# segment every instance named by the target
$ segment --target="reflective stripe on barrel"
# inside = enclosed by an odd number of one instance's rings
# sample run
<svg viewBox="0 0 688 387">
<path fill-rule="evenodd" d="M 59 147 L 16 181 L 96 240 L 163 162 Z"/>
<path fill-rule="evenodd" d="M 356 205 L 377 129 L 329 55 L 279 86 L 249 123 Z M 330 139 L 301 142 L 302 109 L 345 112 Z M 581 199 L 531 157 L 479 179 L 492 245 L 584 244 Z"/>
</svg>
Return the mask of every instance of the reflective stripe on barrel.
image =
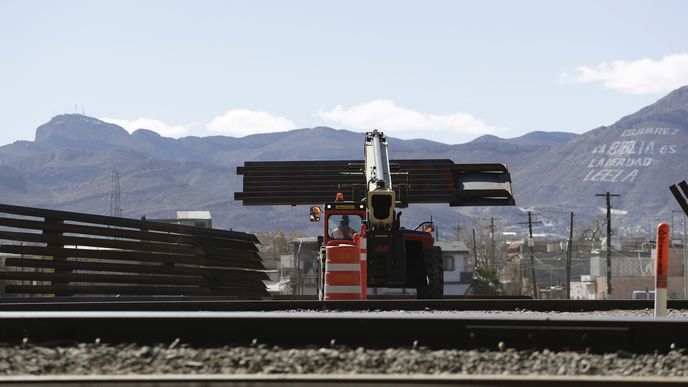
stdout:
<svg viewBox="0 0 688 387">
<path fill-rule="evenodd" d="M 327 267 L 327 271 L 329 272 L 340 271 L 360 271 L 360 265 L 356 263 L 347 264 L 345 263 L 330 263 Z"/>
<path fill-rule="evenodd" d="M 361 224 L 361 231 L 359 241 L 360 271 L 361 269 L 361 299 L 366 300 L 367 298 L 367 241 L 366 236 L 367 232 L 365 224 Z"/>
</svg>

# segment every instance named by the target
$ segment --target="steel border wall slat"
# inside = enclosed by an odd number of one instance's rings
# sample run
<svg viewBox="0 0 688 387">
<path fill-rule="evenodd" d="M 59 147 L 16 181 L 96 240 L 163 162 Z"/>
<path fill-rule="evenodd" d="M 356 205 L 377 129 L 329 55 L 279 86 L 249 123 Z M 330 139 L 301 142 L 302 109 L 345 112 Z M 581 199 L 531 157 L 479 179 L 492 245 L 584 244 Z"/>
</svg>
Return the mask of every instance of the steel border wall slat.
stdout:
<svg viewBox="0 0 688 387">
<path fill-rule="evenodd" d="M 71 295 L 78 294 L 193 295 L 242 295 L 261 298 L 269 297 L 264 282 L 268 277 L 255 244 L 259 242 L 255 235 L 238 232 L 131 219 L 0 204 L 0 212 L 10 215 L 0 217 L 0 241 L 12 241 L 0 245 L 0 252 L 21 255 L 21 258 L 5 257 L 5 266 L 16 269 L 0 272 L 0 279 L 5 280 L 5 291 L 11 293 Z M 50 259 L 26 259 L 23 255 L 45 257 Z M 41 218 L 41 220 L 18 218 L 12 216 Z M 34 281 L 32 285 L 11 282 Z"/>
<path fill-rule="evenodd" d="M 359 160 L 336 160 L 332 161 L 283 161 L 247 162 L 242 166 L 237 168 L 237 173 L 243 176 L 243 191 L 234 193 L 235 200 L 241 200 L 244 205 L 295 205 L 318 204 L 330 200 L 335 192 L 344 192 L 346 200 L 356 200 L 360 198 L 350 198 L 352 186 L 365 184 L 363 175 L 349 173 L 353 170 L 360 169 L 363 162 Z M 446 203 L 452 206 L 481 205 L 513 205 L 514 201 L 511 192 L 510 176 L 507 168 L 501 164 L 455 164 L 446 158 L 436 160 L 391 160 L 389 165 L 394 165 L 395 174 L 400 175 L 393 187 L 399 193 L 402 189 L 406 193 L 404 205 L 408 203 Z M 484 186 L 490 184 L 494 185 L 488 189 Z"/>
<path fill-rule="evenodd" d="M 195 236 L 207 236 L 226 239 L 252 242 L 259 243 L 258 239 L 253 235 L 240 232 L 212 229 L 150 221 L 115 217 L 80 213 L 64 211 L 45 209 L 0 204 L 0 212 L 5 213 L 49 219 L 58 219 L 64 221 L 70 221 L 139 229 L 143 229 L 151 231 L 162 231 Z"/>
<path fill-rule="evenodd" d="M 186 267 L 159 265 L 113 263 L 70 261 L 59 261 L 39 259 L 23 258 L 6 258 L 6 266 L 17 267 L 72 270 L 130 273 L 155 274 L 165 275 L 200 276 L 207 278 L 228 280 L 243 279 L 250 279 L 256 281 L 264 281 L 270 279 L 265 272 L 248 269 L 206 266 Z"/>
</svg>

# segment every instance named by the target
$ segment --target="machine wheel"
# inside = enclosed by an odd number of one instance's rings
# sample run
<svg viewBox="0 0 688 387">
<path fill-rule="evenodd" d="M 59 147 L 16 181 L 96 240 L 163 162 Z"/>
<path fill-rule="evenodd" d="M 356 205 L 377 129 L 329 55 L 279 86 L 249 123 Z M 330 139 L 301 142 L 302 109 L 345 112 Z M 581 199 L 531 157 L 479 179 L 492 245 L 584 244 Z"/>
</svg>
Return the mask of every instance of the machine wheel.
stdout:
<svg viewBox="0 0 688 387">
<path fill-rule="evenodd" d="M 422 263 L 423 272 L 420 278 L 417 287 L 417 299 L 441 299 L 443 296 L 444 284 L 442 258 L 442 253 L 440 248 L 436 246 L 432 246 L 424 251 Z"/>
</svg>

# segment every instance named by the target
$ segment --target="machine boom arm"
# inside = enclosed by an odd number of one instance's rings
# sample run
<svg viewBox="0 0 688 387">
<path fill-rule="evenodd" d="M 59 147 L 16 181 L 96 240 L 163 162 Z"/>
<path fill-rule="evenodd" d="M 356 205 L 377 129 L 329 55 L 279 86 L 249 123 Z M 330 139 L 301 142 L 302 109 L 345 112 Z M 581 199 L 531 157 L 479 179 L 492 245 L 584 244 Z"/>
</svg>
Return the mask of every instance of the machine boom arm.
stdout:
<svg viewBox="0 0 688 387">
<path fill-rule="evenodd" d="M 391 171 L 388 156 L 388 149 L 386 139 L 382 133 L 376 130 L 366 134 L 365 148 L 365 169 L 368 191 L 373 191 L 377 189 L 384 188 L 391 189 L 392 185 L 391 176 Z"/>
<path fill-rule="evenodd" d="M 388 156 L 387 143 L 386 138 L 382 132 L 376 130 L 367 133 L 364 147 L 365 161 L 364 167 L 367 183 L 366 201 L 368 209 L 368 220 L 373 227 L 380 227 L 387 228 L 391 227 L 394 221 L 394 210 L 396 203 L 396 193 L 392 188 L 391 171 Z"/>
</svg>

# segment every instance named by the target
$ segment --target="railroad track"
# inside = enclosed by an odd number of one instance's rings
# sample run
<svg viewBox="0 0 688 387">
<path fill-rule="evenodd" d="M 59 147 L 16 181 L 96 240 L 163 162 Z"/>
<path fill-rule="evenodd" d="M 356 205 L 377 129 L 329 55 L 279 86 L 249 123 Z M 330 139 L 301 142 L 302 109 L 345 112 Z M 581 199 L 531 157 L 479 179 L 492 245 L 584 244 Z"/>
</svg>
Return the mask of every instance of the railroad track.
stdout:
<svg viewBox="0 0 688 387">
<path fill-rule="evenodd" d="M 672 348 L 688 348 L 688 318 L 674 317 L 654 319 L 645 311 L 645 317 L 621 317 L 598 312 L 618 310 L 634 311 L 651 308 L 652 301 L 589 301 L 498 299 L 422 300 L 382 300 L 326 302 L 306 300 L 239 301 L 219 298 L 171 297 L 133 297 L 112 299 L 82 298 L 0 299 L 0 342 L 16 354 L 51 354 L 59 348 L 81 348 L 82 356 L 106 351 L 105 359 L 112 359 L 113 353 L 126 352 L 125 359 L 149 350 L 158 354 L 149 359 L 163 359 L 183 343 L 194 351 L 200 348 L 217 348 L 210 358 L 227 356 L 226 365 L 247 357 L 277 364 L 295 356 L 304 364 L 327 354 L 345 362 L 362 355 L 369 362 L 385 361 L 395 363 L 400 356 L 413 364 L 445 358 L 444 350 L 462 358 L 470 355 L 466 350 L 489 354 L 473 363 L 468 373 L 452 371 L 443 375 L 414 374 L 408 375 L 357 374 L 335 375 L 331 373 L 303 374 L 284 367 L 278 376 L 259 365 L 238 375 L 220 374 L 192 375 L 187 366 L 197 367 L 202 364 L 193 358 L 177 363 L 182 374 L 116 375 L 0 376 L 2 385 L 48 385 L 71 386 L 100 385 L 135 386 L 171 386 L 195 384 L 207 386 L 340 385 L 386 385 L 423 386 L 446 385 L 495 386 L 530 385 L 535 386 L 606 385 L 664 386 L 688 382 L 684 377 L 557 376 L 523 374 L 499 375 L 480 374 L 481 362 L 493 362 L 501 356 L 511 356 L 525 360 L 535 354 L 546 363 L 558 351 L 576 351 L 591 362 L 602 362 L 607 353 L 614 353 L 623 362 L 625 358 L 647 356 L 646 365 L 683 357 L 680 352 L 667 353 Z M 686 301 L 670 301 L 671 309 L 688 309 Z M 580 364 L 568 354 L 561 364 Z M 293 355 L 290 348 L 306 351 L 306 355 Z M 237 350 L 235 361 L 227 353 Z M 366 349 L 358 355 L 358 347 Z M 182 348 L 174 356 L 187 351 Z"/>
<path fill-rule="evenodd" d="M 0 303 L 0 341 L 15 343 L 29 340 L 34 343 L 70 342 L 92 342 L 97 339 L 110 343 L 136 342 L 141 344 L 168 343 L 178 339 L 194 345 L 248 345 L 254 342 L 290 347 L 341 345 L 372 348 L 424 346 L 432 348 L 493 349 L 500 347 L 522 349 L 576 350 L 598 352 L 626 351 L 634 353 L 665 352 L 672 348 L 688 348 L 688 318 L 619 317 L 569 313 L 560 315 L 555 312 L 648 308 L 650 303 L 644 301 L 558 302 L 534 300 L 421 300 L 349 302 L 285 301 L 250 302 L 219 300 L 161 300 L 139 299 L 95 302 L 86 300 L 31 303 L 11 302 Z M 518 313 L 524 310 L 554 311 L 540 314 Z M 670 307 L 683 308 L 686 302 L 674 302 Z"/>
<path fill-rule="evenodd" d="M 479 375 L 318 375 L 295 375 L 137 375 L 115 376 L 82 376 L 72 375 L 41 377 L 25 376 L 0 378 L 0 383 L 6 386 L 44 385 L 65 387 L 72 386 L 79 387 L 97 385 L 128 387 L 170 387 L 195 385 L 207 387 L 235 386 L 250 387 L 279 386 L 307 386 L 316 387 L 373 385 L 378 386 L 402 386 L 409 387 L 451 385 L 474 386 L 532 386 L 536 387 L 557 386 L 630 386 L 642 387 L 685 385 L 685 379 L 679 378 L 655 377 L 561 376 L 523 376 L 515 375 L 501 376 Z"/>
<path fill-rule="evenodd" d="M 300 310 L 323 311 L 419 311 L 427 310 L 438 311 L 514 311 L 521 310 L 547 312 L 587 312 L 617 310 L 629 310 L 652 309 L 654 305 L 654 300 L 538 300 L 519 298 L 482 298 L 427 300 L 405 299 L 374 299 L 362 301 L 320 301 L 308 299 L 264 300 L 260 301 L 231 299 L 224 297 L 120 297 L 116 298 L 96 297 L 52 297 L 24 298 L 10 297 L 0 299 L 0 312 L 7 311 L 289 311 Z M 668 309 L 688 309 L 688 300 L 668 300 Z"/>
</svg>

